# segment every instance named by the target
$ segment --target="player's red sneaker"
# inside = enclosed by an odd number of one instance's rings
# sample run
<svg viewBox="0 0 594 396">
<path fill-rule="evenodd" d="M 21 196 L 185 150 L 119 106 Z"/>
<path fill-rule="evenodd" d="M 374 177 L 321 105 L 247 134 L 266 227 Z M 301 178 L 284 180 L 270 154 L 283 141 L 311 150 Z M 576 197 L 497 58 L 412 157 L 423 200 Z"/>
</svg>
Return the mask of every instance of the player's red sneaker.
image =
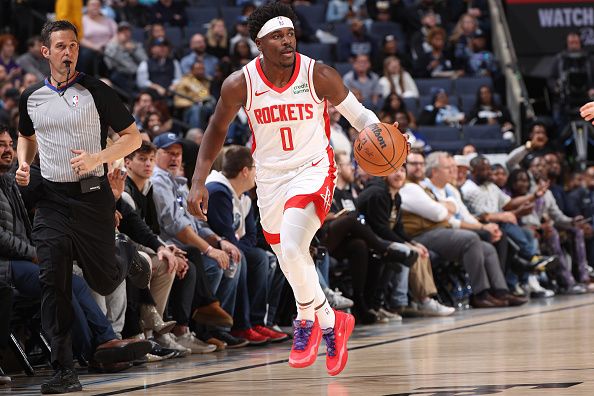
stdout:
<svg viewBox="0 0 594 396">
<path fill-rule="evenodd" d="M 355 322 L 353 315 L 335 310 L 335 323 L 334 328 L 331 328 L 322 330 L 323 335 L 326 345 L 326 350 L 327 354 L 326 361 L 327 371 L 329 375 L 333 376 L 337 375 L 345 368 L 348 358 L 347 342 L 354 328 Z"/>
<path fill-rule="evenodd" d="M 321 330 L 317 321 L 301 320 L 294 320 L 293 324 L 294 330 L 293 343 L 289 358 L 289 366 L 296 368 L 301 368 L 310 366 L 315 362 L 321 340 Z"/>
</svg>

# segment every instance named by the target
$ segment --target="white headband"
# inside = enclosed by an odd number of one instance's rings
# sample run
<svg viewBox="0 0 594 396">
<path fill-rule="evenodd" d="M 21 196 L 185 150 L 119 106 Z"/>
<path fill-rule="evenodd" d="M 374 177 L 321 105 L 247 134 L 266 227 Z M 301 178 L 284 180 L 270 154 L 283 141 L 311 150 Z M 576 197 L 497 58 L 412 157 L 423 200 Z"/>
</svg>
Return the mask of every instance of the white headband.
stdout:
<svg viewBox="0 0 594 396">
<path fill-rule="evenodd" d="M 279 16 L 271 19 L 266 22 L 257 34 L 257 38 L 261 38 L 273 31 L 284 28 L 294 28 L 292 21 L 288 18 L 283 16 Z"/>
</svg>

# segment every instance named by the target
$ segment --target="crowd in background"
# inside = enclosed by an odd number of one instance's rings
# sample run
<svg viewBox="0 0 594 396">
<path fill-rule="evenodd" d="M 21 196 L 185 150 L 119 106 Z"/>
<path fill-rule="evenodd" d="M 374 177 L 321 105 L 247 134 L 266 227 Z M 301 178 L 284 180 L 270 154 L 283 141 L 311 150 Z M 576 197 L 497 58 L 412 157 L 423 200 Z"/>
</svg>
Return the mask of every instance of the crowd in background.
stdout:
<svg viewBox="0 0 594 396">
<path fill-rule="evenodd" d="M 579 294 L 594 291 L 590 278 L 594 261 L 594 166 L 582 172 L 570 170 L 567 155 L 553 144 L 557 136 L 550 126 L 535 121 L 527 129 L 528 139 L 504 156 L 490 157 L 473 145 L 454 147 L 449 152 L 432 149 L 432 139 L 423 135 L 421 126 L 495 125 L 502 140 L 515 141 L 517 128 L 504 104 L 499 63 L 491 51 L 490 22 L 487 1 L 328 1 L 323 25 L 314 26 L 303 11 L 321 2 L 291 1 L 299 18 L 296 28 L 298 42 L 311 45 L 338 38 L 324 62 L 335 65 L 356 97 L 388 124 L 397 121 L 413 145 L 404 167 L 382 179 L 367 175 L 352 159 L 352 144 L 357 134 L 331 105 L 329 111 L 338 175 L 332 209 L 311 247 L 325 294 L 333 308 L 353 310 L 359 324 L 383 323 L 409 317 L 450 315 L 468 305 L 478 308 L 517 306 L 531 298 L 547 298 L 559 294 Z M 225 148 L 206 184 L 211 196 L 207 222 L 198 221 L 186 212 L 186 199 L 199 147 L 225 78 L 259 54 L 247 31 L 247 18 L 257 5 L 237 0 L 233 22 L 218 17 L 196 27 L 188 11 L 199 6 L 171 0 L 88 0 L 80 11 L 81 47 L 78 70 L 99 76 L 126 99 L 145 141 L 140 149 L 111 166 L 110 183 L 117 202 L 118 231 L 134 241 L 142 259 L 152 263 L 153 277 L 145 289 L 126 283 L 103 300 L 87 289 L 81 276 L 78 300 L 85 302 L 77 317 L 84 331 L 75 348 L 81 360 L 92 361 L 96 340 L 109 331 L 119 338 L 150 338 L 155 344 L 147 361 L 287 340 L 279 325 L 288 324 L 295 305 L 287 300 L 285 279 L 259 227 L 250 145 L 252 137 L 244 111 L 239 112 L 229 129 Z M 39 36 L 19 37 L 6 33 L 0 35 L 0 99 L 1 201 L 6 197 L 6 211 L 33 213 L 26 190 L 21 192 L 24 201 L 14 200 L 13 186 L 20 94 L 49 75 L 48 65 L 41 55 Z M 7 242 L 0 246 L 1 260 L 35 260 L 29 236 L 19 250 Z M 481 81 L 471 95 L 454 95 L 451 81 L 465 77 Z M 12 226 L 0 223 L 2 236 L 23 233 L 29 220 L 25 215 Z M 175 259 L 167 260 L 157 253 L 160 242 L 174 246 Z M 381 23 L 398 24 L 400 34 L 377 34 Z M 114 372 L 132 365 L 98 365 L 95 369 Z M 36 295 L 36 290 L 17 290 L 22 295 Z M 431 77 L 436 85 L 416 84 Z M 22 341 L 32 336 L 21 327 Z M 27 51 L 16 52 L 24 41 Z"/>
</svg>

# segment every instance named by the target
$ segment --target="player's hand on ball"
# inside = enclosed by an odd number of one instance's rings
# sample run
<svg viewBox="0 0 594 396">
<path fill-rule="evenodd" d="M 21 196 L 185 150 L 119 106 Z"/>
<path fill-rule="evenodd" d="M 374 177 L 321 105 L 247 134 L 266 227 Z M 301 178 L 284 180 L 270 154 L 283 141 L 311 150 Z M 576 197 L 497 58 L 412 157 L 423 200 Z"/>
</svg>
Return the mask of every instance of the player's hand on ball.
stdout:
<svg viewBox="0 0 594 396">
<path fill-rule="evenodd" d="M 26 162 L 22 162 L 24 163 L 20 164 L 18 169 L 16 173 L 15 179 L 18 185 L 25 186 L 29 185 L 30 177 L 30 166 Z"/>
<path fill-rule="evenodd" d="M 592 121 L 593 126 L 594 124 L 594 101 L 593 101 L 586 104 L 580 108 L 580 114 L 582 118 L 586 121 Z"/>
<path fill-rule="evenodd" d="M 189 193 L 187 207 L 190 214 L 202 220 L 207 221 L 206 217 L 208 208 L 208 191 L 205 186 L 203 182 L 194 182 Z"/>
</svg>

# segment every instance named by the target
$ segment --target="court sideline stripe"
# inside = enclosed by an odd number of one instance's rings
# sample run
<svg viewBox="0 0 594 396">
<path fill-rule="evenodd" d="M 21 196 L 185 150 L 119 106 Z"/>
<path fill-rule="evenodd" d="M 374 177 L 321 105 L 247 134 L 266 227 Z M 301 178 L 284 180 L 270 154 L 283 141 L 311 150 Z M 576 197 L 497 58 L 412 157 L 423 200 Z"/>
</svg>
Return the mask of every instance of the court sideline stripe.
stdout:
<svg viewBox="0 0 594 396">
<path fill-rule="evenodd" d="M 440 334 L 475 327 L 513 320 L 528 317 L 580 308 L 588 306 L 594 305 L 594 302 L 589 302 L 572 306 L 557 308 L 549 310 L 522 314 L 499 319 L 489 320 L 485 322 L 476 323 L 450 328 L 432 331 L 425 333 L 367 344 L 348 349 L 351 351 L 395 343 L 403 341 L 415 339 L 427 336 Z M 149 384 L 142 386 L 137 386 L 110 392 L 93 394 L 97 396 L 107 396 L 142 390 L 178 383 L 220 375 L 280 364 L 288 362 L 288 358 L 265 363 L 251 365 L 202 374 Z M 317 356 L 325 355 L 325 353 L 321 353 Z"/>
</svg>

